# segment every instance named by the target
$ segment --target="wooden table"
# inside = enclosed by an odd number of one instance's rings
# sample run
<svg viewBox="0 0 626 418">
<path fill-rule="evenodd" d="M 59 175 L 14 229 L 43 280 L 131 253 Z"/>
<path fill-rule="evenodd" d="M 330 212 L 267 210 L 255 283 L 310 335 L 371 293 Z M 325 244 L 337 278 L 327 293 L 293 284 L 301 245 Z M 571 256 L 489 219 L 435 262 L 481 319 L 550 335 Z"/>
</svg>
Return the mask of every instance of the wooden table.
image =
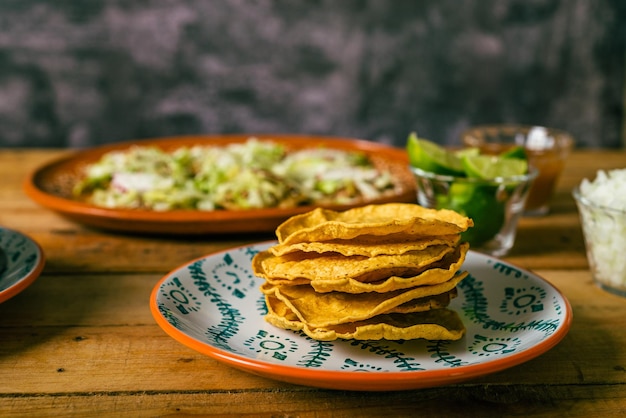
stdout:
<svg viewBox="0 0 626 418">
<path fill-rule="evenodd" d="M 457 416 L 616 416 L 626 412 L 626 300 L 601 290 L 593 284 L 586 259 L 577 210 L 570 191 L 583 177 L 594 177 L 596 170 L 626 167 L 626 152 L 576 151 L 569 160 L 547 217 L 522 219 L 515 248 L 506 259 L 538 274 L 562 290 L 573 306 L 574 319 L 570 332 L 559 345 L 536 359 L 510 369 L 460 384 L 412 391 L 374 393 L 326 390 L 277 382 L 237 370 L 187 348 L 165 334 L 150 315 L 148 301 L 153 286 L 165 273 L 188 261 L 214 251 L 273 238 L 273 234 L 227 237 L 167 238 L 108 233 L 80 226 L 36 205 L 22 193 L 22 183 L 28 172 L 67 150 L 0 150 L 0 225 L 21 231 L 39 242 L 48 260 L 43 273 L 28 289 L 0 305 L 0 416 L 15 415 L 50 416 L 161 416 L 171 414 L 235 415 L 299 417 L 330 416 Z"/>
</svg>

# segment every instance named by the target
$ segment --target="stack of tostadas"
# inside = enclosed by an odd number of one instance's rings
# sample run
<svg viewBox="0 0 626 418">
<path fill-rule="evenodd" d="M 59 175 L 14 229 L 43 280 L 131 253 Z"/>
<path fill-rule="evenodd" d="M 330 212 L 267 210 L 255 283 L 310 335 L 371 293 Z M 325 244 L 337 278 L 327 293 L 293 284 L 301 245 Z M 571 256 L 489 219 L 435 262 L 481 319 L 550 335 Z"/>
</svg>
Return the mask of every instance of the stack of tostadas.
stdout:
<svg viewBox="0 0 626 418">
<path fill-rule="evenodd" d="M 460 234 L 473 225 L 472 220 L 452 211 L 428 209 L 414 204 L 393 203 L 366 206 L 339 212 L 320 208 L 288 219 L 276 229 L 278 243 L 255 256 L 252 263 L 254 274 L 266 280 L 260 288 L 265 295 L 268 312 L 265 320 L 282 329 L 301 330 L 313 339 L 327 341 L 339 339 L 376 340 L 404 340 L 422 338 L 432 340 L 458 340 L 464 335 L 465 327 L 456 312 L 447 308 L 450 300 L 456 296 L 456 286 L 468 273 L 460 270 L 470 245 L 461 240 Z"/>
</svg>

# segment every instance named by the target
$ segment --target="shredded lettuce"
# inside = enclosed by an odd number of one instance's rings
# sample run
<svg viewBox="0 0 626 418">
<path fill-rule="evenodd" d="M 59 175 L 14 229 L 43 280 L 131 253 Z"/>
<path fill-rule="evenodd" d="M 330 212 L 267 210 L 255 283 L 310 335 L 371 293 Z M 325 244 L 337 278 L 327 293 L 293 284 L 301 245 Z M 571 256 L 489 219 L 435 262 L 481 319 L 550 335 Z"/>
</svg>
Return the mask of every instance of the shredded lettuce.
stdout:
<svg viewBox="0 0 626 418">
<path fill-rule="evenodd" d="M 394 186 L 392 174 L 377 169 L 363 153 L 327 148 L 313 148 L 287 152 L 284 146 L 268 140 L 263 141 L 251 137 L 246 142 L 221 146 L 198 146 L 184 147 L 168 152 L 153 146 L 134 146 L 125 150 L 109 152 L 86 169 L 84 178 L 76 185 L 74 192 L 77 197 L 83 197 L 92 204 L 110 208 L 139 208 L 163 211 L 178 209 L 213 210 L 228 209 L 251 209 L 294 206 L 319 202 L 346 204 L 362 199 L 375 199 Z"/>
</svg>

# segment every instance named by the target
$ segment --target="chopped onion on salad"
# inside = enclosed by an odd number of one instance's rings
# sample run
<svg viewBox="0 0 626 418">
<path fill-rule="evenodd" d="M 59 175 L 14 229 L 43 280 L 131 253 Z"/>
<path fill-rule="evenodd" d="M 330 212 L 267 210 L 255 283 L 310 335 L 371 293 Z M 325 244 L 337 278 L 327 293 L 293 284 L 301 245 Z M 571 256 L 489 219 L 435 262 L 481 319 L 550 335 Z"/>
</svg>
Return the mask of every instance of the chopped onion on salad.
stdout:
<svg viewBox="0 0 626 418">
<path fill-rule="evenodd" d="M 124 150 L 109 152 L 87 168 L 84 179 L 75 186 L 74 194 L 95 205 L 111 208 L 138 208 L 162 211 L 177 209 L 213 210 L 232 209 L 286 208 L 315 203 L 338 204 L 350 204 L 362 199 L 376 199 L 395 186 L 390 172 L 378 170 L 363 153 L 327 148 L 312 148 L 290 151 L 270 140 L 263 141 L 250 137 L 245 143 L 235 143 L 222 146 L 188 146 L 167 152 L 155 146 L 134 146 Z"/>
</svg>

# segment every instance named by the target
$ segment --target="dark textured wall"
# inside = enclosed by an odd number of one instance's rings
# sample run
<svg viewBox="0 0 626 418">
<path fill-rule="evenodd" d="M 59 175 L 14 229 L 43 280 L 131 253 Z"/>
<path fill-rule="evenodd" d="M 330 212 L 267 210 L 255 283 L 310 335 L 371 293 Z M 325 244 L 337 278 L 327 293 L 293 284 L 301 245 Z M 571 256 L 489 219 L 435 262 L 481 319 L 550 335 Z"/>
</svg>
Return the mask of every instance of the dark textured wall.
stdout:
<svg viewBox="0 0 626 418">
<path fill-rule="evenodd" d="M 131 139 L 194 133 L 287 132 L 350 136 L 403 145 L 410 130 L 442 143 L 456 143 L 459 132 L 472 124 L 502 122 L 540 124 L 565 129 L 575 134 L 579 146 L 621 147 L 624 99 L 626 2 L 619 0 L 235 0 L 88 0 L 1 0 L 0 5 L 0 146 L 86 146 Z"/>
</svg>

